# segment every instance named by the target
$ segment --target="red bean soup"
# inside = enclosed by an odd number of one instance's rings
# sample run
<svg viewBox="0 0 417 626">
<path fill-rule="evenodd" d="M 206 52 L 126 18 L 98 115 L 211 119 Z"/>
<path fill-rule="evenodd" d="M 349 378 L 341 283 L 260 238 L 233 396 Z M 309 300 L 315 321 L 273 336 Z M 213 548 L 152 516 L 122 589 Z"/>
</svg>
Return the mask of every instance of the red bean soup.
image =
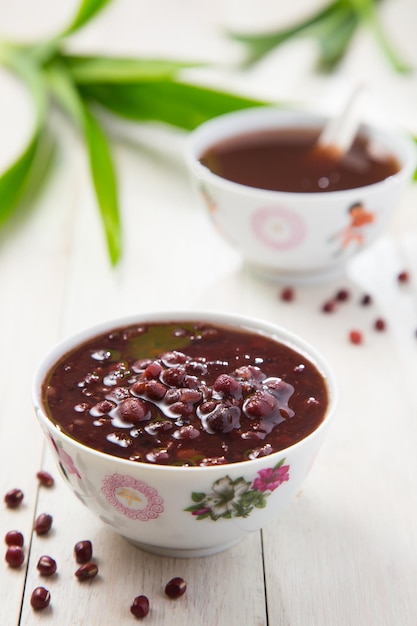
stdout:
<svg viewBox="0 0 417 626">
<path fill-rule="evenodd" d="M 323 420 L 328 404 L 328 390 L 323 375 L 304 355 L 272 338 L 251 330 L 208 323 L 184 321 L 184 322 L 138 324 L 114 329 L 88 340 L 65 355 L 50 369 L 43 383 L 42 392 L 44 406 L 50 419 L 59 429 L 78 442 L 107 454 L 144 463 L 170 465 L 203 466 L 231 463 L 258 458 L 283 449 L 301 440 L 314 431 Z"/>
</svg>

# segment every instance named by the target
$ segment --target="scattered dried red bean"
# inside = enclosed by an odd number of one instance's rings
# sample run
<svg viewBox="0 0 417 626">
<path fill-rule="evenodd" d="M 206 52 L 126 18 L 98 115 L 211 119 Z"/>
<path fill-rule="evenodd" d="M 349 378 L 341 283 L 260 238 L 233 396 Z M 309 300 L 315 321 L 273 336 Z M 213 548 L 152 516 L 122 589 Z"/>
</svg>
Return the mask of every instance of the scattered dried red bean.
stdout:
<svg viewBox="0 0 417 626">
<path fill-rule="evenodd" d="M 9 546 L 6 552 L 5 559 L 9 566 L 13 568 L 17 568 L 21 566 L 24 561 L 24 551 L 22 547 L 17 545 Z"/>
<path fill-rule="evenodd" d="M 49 591 L 43 587 L 37 587 L 32 591 L 30 602 L 32 607 L 36 610 L 41 610 L 46 608 L 50 603 L 51 596 Z"/>
<path fill-rule="evenodd" d="M 45 471 L 41 470 L 36 475 L 41 485 L 46 487 L 50 487 L 54 485 L 54 479 L 51 474 Z"/>
<path fill-rule="evenodd" d="M 374 325 L 375 330 L 382 331 L 384 331 L 386 328 L 386 322 L 381 318 L 379 318 L 375 320 Z"/>
<path fill-rule="evenodd" d="M 47 534 L 51 528 L 53 519 L 52 516 L 46 513 L 44 513 L 39 515 L 35 521 L 34 528 L 35 532 L 39 535 Z"/>
<path fill-rule="evenodd" d="M 4 499 L 6 504 L 8 508 L 17 508 L 21 503 L 24 497 L 24 495 L 21 489 L 16 488 L 8 491 L 5 495 Z"/>
<path fill-rule="evenodd" d="M 50 576 L 55 573 L 57 569 L 57 565 L 55 560 L 51 557 L 47 555 L 42 555 L 39 559 L 37 566 L 37 568 L 41 575 L 46 576 Z"/>
<path fill-rule="evenodd" d="M 366 306 L 372 304 L 372 298 L 370 294 L 364 294 L 361 299 L 360 302 L 361 305 Z"/>
<path fill-rule="evenodd" d="M 98 568 L 96 564 L 92 562 L 89 562 L 82 565 L 76 570 L 75 575 L 81 582 L 86 580 L 90 580 L 96 576 L 98 572 Z"/>
<path fill-rule="evenodd" d="M 185 593 L 187 587 L 186 583 L 184 579 L 180 577 L 175 577 L 166 584 L 165 589 L 165 593 L 169 598 L 175 599 L 181 596 Z"/>
<path fill-rule="evenodd" d="M 130 608 L 131 613 L 138 618 L 142 618 L 149 614 L 149 601 L 147 597 L 142 595 L 135 597 L 135 598 Z"/>
<path fill-rule="evenodd" d="M 350 294 L 348 290 L 346 289 L 342 289 L 338 290 L 335 297 L 337 301 L 342 302 L 346 301 L 350 298 Z"/>
<path fill-rule="evenodd" d="M 406 283 L 409 281 L 410 277 L 408 271 L 406 271 L 404 270 L 399 273 L 397 277 L 399 283 Z"/>
<path fill-rule="evenodd" d="M 19 531 L 15 530 L 11 530 L 6 533 L 5 537 L 5 541 L 8 546 L 18 546 L 22 547 L 24 544 L 24 539 L 23 534 Z"/>
<path fill-rule="evenodd" d="M 337 308 L 337 302 L 334 300 L 329 300 L 322 304 L 322 311 L 326 313 L 330 313 L 334 312 Z"/>
<path fill-rule="evenodd" d="M 82 564 L 86 563 L 91 560 L 93 554 L 92 545 L 91 541 L 87 540 L 83 540 L 76 543 L 74 547 L 74 555 L 77 563 Z"/>
<path fill-rule="evenodd" d="M 363 336 L 361 332 L 357 330 L 351 330 L 349 334 L 349 339 L 352 344 L 356 344 L 357 345 L 362 344 L 363 340 Z"/>
<path fill-rule="evenodd" d="M 291 287 L 284 287 L 281 291 L 280 295 L 280 299 L 283 301 L 290 302 L 294 300 L 295 298 L 295 292 L 293 288 Z"/>
</svg>

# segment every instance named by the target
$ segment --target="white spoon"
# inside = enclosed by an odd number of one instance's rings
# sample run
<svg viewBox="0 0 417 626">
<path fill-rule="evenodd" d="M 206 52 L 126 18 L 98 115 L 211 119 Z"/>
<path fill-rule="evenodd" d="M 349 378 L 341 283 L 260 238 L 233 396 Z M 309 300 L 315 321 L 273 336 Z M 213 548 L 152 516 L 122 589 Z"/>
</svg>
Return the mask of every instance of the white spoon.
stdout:
<svg viewBox="0 0 417 626">
<path fill-rule="evenodd" d="M 353 91 L 342 110 L 337 116 L 330 118 L 321 132 L 313 149 L 313 152 L 328 156 L 334 159 L 340 160 L 349 150 L 356 136 L 359 125 L 359 119 L 357 113 L 359 97 L 363 90 L 363 85 L 358 85 Z"/>
</svg>

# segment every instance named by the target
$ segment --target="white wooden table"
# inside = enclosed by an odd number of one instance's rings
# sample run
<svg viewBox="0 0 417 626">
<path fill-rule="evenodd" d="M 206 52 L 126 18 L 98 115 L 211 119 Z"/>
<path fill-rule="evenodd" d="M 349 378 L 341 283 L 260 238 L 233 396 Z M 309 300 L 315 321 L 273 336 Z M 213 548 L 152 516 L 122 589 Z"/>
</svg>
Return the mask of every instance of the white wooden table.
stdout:
<svg viewBox="0 0 417 626">
<path fill-rule="evenodd" d="M 417 335 L 417 185 L 409 189 L 386 234 L 369 250 L 348 266 L 346 276 L 335 282 L 297 289 L 294 303 L 281 302 L 279 286 L 258 281 L 242 264 L 240 257 L 218 237 L 193 193 L 181 155 L 185 134 L 165 129 L 119 127 L 115 151 L 120 180 L 124 233 L 124 258 L 116 271 L 109 266 L 82 145 L 58 115 L 54 123 L 61 138 L 51 180 L 32 210 L 10 221 L 0 232 L 0 495 L 17 486 L 26 494 L 18 511 L 0 505 L 0 536 L 15 527 L 25 534 L 26 561 L 18 570 L 0 564 L 0 624 L 108 625 L 136 623 L 128 608 L 135 595 L 147 594 L 152 608 L 144 623 L 151 625 L 182 626 L 415 626 L 417 622 Z M 101 319 L 137 311 L 202 308 L 241 312 L 275 321 L 310 340 L 332 363 L 340 386 L 340 402 L 334 425 L 303 490 L 281 518 L 227 552 L 207 558 L 180 560 L 151 556 L 135 548 L 101 524 L 70 493 L 44 449 L 43 438 L 31 407 L 30 388 L 33 371 L 39 359 L 59 338 Z M 314 108 L 336 110 L 357 78 L 366 80 L 368 89 L 364 115 L 417 132 L 417 85 L 415 76 L 404 78 L 392 73 L 370 35 L 362 31 L 344 65 L 331 77 L 316 76 L 310 68 L 314 47 L 310 42 L 292 43 L 247 74 L 226 69 L 241 52 L 221 34 L 223 25 L 262 26 L 284 12 L 281 1 L 116 0 L 98 20 L 73 39 L 74 50 L 210 59 L 223 64 L 223 69 L 202 72 L 201 79 L 277 100 L 291 99 Z M 51 31 L 73 12 L 76 2 L 0 0 L 0 37 L 28 38 Z M 0 169 L 4 169 L 25 137 L 31 118 L 23 92 L 2 71 L 0 75 Z M 396 42 L 416 67 L 417 6 L 413 0 L 390 0 L 383 15 Z M 92 539 L 100 576 L 82 585 L 74 577 L 75 565 L 72 550 L 76 540 Z M 172 576 L 181 576 L 189 583 L 186 595 L 174 602 L 164 597 L 163 587 Z M 320 305 L 340 287 L 348 288 L 351 298 L 331 315 L 322 314 Z M 32 589 L 43 584 L 53 597 L 49 609 L 34 613 L 29 602 Z M 58 573 L 52 579 L 41 579 L 35 566 L 40 554 L 50 554 L 58 562 Z M 32 533 L 33 518 L 43 511 L 54 516 L 53 532 L 42 538 Z M 38 488 L 36 473 L 41 467 L 50 471 L 57 481 L 52 489 Z M 350 344 L 347 337 L 353 327 L 362 330 L 365 340 L 361 347 Z M 305 0 L 286 9 L 286 18 L 315 4 Z M 395 277 L 403 268 L 410 272 L 411 283 L 400 286 Z M 375 332 L 372 324 L 379 316 L 387 322 L 386 332 Z M 364 292 L 372 295 L 373 305 L 365 308 L 358 303 Z"/>
</svg>

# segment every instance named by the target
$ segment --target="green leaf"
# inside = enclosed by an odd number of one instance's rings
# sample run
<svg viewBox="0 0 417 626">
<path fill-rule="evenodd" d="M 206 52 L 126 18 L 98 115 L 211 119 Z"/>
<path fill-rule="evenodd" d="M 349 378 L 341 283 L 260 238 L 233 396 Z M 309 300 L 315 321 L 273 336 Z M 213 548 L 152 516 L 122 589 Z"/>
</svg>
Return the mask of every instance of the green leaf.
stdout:
<svg viewBox="0 0 417 626">
<path fill-rule="evenodd" d="M 379 0 L 335 0 L 323 9 L 288 28 L 274 30 L 267 33 L 256 34 L 230 33 L 231 38 L 245 45 L 247 50 L 247 58 L 244 65 L 249 66 L 259 61 L 275 48 L 287 41 L 301 36 L 313 38 L 317 41 L 321 49 L 319 61 L 319 66 L 326 71 L 333 70 L 347 52 L 353 36 L 360 25 L 367 25 L 372 29 L 381 48 L 388 60 L 396 71 L 404 73 L 410 70 L 409 66 L 399 57 L 388 40 L 379 20 L 377 6 Z"/>
<path fill-rule="evenodd" d="M 103 225 L 111 264 L 116 265 L 120 258 L 122 246 L 121 237 L 121 228 L 118 201 L 117 181 L 110 147 L 106 136 L 97 120 L 85 104 L 72 81 L 63 64 L 57 61 L 48 68 L 47 75 L 50 86 L 61 105 L 75 121 L 85 137 L 93 183 Z"/>
<path fill-rule="evenodd" d="M 205 493 L 196 492 L 192 492 L 192 501 L 198 503 L 200 503 L 205 499 L 206 495 Z M 192 509 L 195 510 L 199 508 L 200 507 L 196 507 Z"/>
<path fill-rule="evenodd" d="M 35 115 L 33 130 L 23 151 L 19 156 L 0 177 L 0 225 L 7 219 L 22 199 L 31 177 L 31 173 L 40 150 L 42 129 L 45 121 L 46 103 L 46 91 L 41 77 L 36 67 L 16 51 L 10 50 L 6 52 L 3 48 L 2 61 L 20 77 L 28 89 L 34 105 Z"/>
<path fill-rule="evenodd" d="M 84 123 L 92 175 L 106 236 L 111 263 L 116 266 L 121 254 L 121 228 L 118 205 L 117 183 L 110 148 L 106 136 L 97 121 L 88 109 L 85 109 Z"/>
<path fill-rule="evenodd" d="M 88 22 L 112 0 L 81 0 L 79 5 L 78 10 L 73 20 L 69 25 L 63 32 L 62 35 L 68 35 L 73 33 L 78 30 Z"/>
<path fill-rule="evenodd" d="M 163 79 L 175 76 L 180 70 L 203 65 L 198 63 L 175 61 L 159 59 L 118 58 L 93 56 L 66 56 L 62 57 L 73 79 L 77 84 L 112 83 L 128 83 Z"/>
<path fill-rule="evenodd" d="M 116 114 L 129 119 L 139 121 L 158 121 L 189 130 L 211 118 L 231 111 L 266 104 L 265 102 L 187 83 L 170 80 L 161 80 L 130 84 L 106 85 L 102 84 L 81 86 L 81 91 L 84 96 L 99 103 L 104 107 Z"/>
<path fill-rule="evenodd" d="M 300 36 L 316 36 L 322 38 L 328 35 L 329 29 L 329 25 L 334 18 L 340 11 L 344 12 L 350 8 L 346 5 L 349 0 L 336 0 L 328 6 L 314 14 L 288 28 L 271 30 L 269 33 L 262 33 L 254 35 L 234 32 L 228 33 L 231 38 L 246 45 L 248 52 L 248 57 L 244 65 L 252 65 L 260 60 L 275 48 L 281 45 L 285 42 Z"/>
</svg>

